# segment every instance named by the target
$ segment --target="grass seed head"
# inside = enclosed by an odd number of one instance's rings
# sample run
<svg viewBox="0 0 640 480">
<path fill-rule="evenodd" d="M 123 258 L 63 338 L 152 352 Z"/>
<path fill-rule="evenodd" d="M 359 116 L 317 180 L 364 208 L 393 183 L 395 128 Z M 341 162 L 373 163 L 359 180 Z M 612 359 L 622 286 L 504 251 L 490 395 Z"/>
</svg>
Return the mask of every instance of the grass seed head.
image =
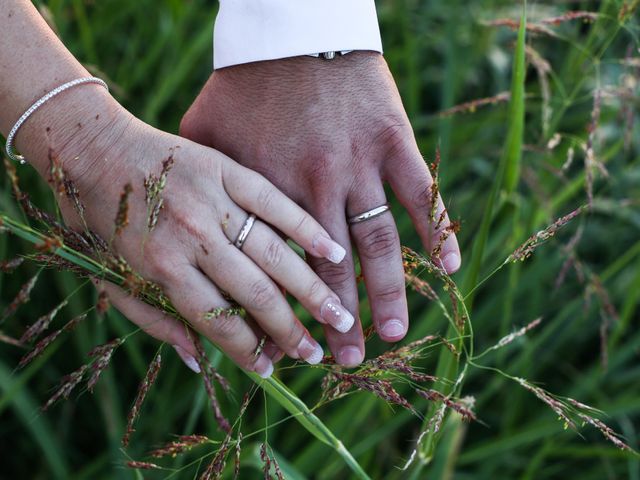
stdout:
<svg viewBox="0 0 640 480">
<path fill-rule="evenodd" d="M 150 364 L 144 378 L 138 388 L 136 398 L 127 418 L 127 426 L 121 442 L 124 447 L 128 446 L 132 433 L 135 431 L 134 424 L 140 413 L 142 405 L 151 387 L 155 382 L 161 367 L 162 358 L 160 354 L 157 354 L 153 361 Z"/>
<path fill-rule="evenodd" d="M 545 391 L 541 388 L 534 385 L 522 378 L 516 378 L 515 380 L 527 390 L 531 392 L 539 399 L 550 407 L 564 423 L 565 427 L 570 427 L 576 430 L 576 426 L 574 422 L 568 415 L 568 411 L 565 405 Z"/>
<path fill-rule="evenodd" d="M 168 175 L 174 164 L 174 149 L 172 149 L 168 158 L 162 162 L 162 168 L 159 176 L 152 174 L 144 178 L 145 201 L 147 205 L 147 227 L 150 233 L 154 229 L 158 221 L 160 213 L 164 205 L 164 200 L 162 194 L 166 185 Z"/>
<path fill-rule="evenodd" d="M 0 342 L 18 347 L 24 347 L 24 345 L 17 339 L 8 335 L 7 335 L 1 331 L 0 332 Z"/>
<path fill-rule="evenodd" d="M 35 358 L 41 354 L 45 349 L 57 339 L 60 334 L 73 330 L 77 324 L 86 318 L 86 314 L 82 314 L 67 322 L 63 327 L 37 342 L 33 349 L 19 360 L 18 369 L 22 368 L 31 362 Z"/>
<path fill-rule="evenodd" d="M 23 284 L 18 293 L 14 298 L 11 303 L 7 306 L 0 319 L 0 324 L 10 316 L 13 315 L 20 306 L 27 303 L 30 299 L 30 294 L 36 283 L 38 279 L 39 274 L 37 274 L 32 277 L 24 284 Z"/>
<path fill-rule="evenodd" d="M 58 389 L 49 399 L 42 408 L 42 411 L 46 411 L 49 408 L 61 398 L 66 400 L 75 387 L 82 381 L 90 366 L 85 364 L 70 374 L 69 374 L 62 378 Z"/>
<path fill-rule="evenodd" d="M 230 386 L 227 380 L 216 371 L 208 360 L 201 343 L 197 338 L 193 342 L 197 351 L 197 361 L 200 367 L 205 387 L 215 419 L 221 429 L 225 432 L 229 433 L 232 429 L 231 425 L 222 412 L 217 396 L 215 388 L 214 380 L 218 381 L 226 392 L 229 390 Z"/>
<path fill-rule="evenodd" d="M 237 437 L 235 447 L 234 470 L 234 477 L 233 475 L 234 480 L 239 480 L 240 469 L 241 447 L 243 438 L 243 434 L 239 430 Z"/>
<path fill-rule="evenodd" d="M 13 271 L 21 265 L 24 261 L 24 257 L 17 257 L 8 260 L 0 261 L 0 271 L 4 273 L 9 273 Z"/>
<path fill-rule="evenodd" d="M 272 459 L 274 470 L 275 475 L 277 480 L 285 480 L 285 478 L 283 474 L 279 464 L 276 457 L 272 451 Z"/>
<path fill-rule="evenodd" d="M 439 146 L 437 147 L 434 161 L 429 165 L 429 169 L 431 173 L 432 179 L 432 183 L 430 187 L 430 196 L 429 203 L 431 207 L 430 209 L 429 218 L 432 223 L 436 223 L 436 215 L 438 207 L 439 189 L 439 168 L 441 160 L 441 155 Z"/>
<path fill-rule="evenodd" d="M 156 464 L 148 462 L 136 461 L 129 461 L 125 464 L 130 468 L 135 469 L 149 470 L 156 469 L 160 469 L 161 467 Z"/>
<path fill-rule="evenodd" d="M 229 433 L 228 433 L 223 442 L 215 454 L 207 468 L 200 477 L 200 480 L 211 480 L 220 478 L 226 464 L 226 459 L 231 446 Z"/>
<path fill-rule="evenodd" d="M 101 374 L 108 365 L 114 352 L 123 342 L 121 338 L 116 338 L 104 344 L 93 348 L 88 354 L 89 356 L 95 358 L 91 364 L 91 374 L 88 380 L 87 385 L 88 390 L 92 392 Z"/>
<path fill-rule="evenodd" d="M 543 19 L 538 22 L 527 22 L 526 28 L 529 33 L 545 35 L 553 37 L 557 37 L 555 31 L 550 28 L 552 26 L 558 26 L 564 23 L 575 20 L 582 20 L 586 22 L 594 22 L 598 17 L 598 13 L 586 11 L 571 11 L 562 15 Z M 520 26 L 520 21 L 508 18 L 503 18 L 486 22 L 486 25 L 495 27 L 500 26 L 508 27 L 513 30 L 518 30 Z"/>
<path fill-rule="evenodd" d="M 78 214 L 80 218 L 84 221 L 85 206 L 81 201 L 79 192 L 73 181 L 68 178 L 65 178 L 64 183 L 65 193 L 66 197 L 70 200 L 75 210 Z"/>
<path fill-rule="evenodd" d="M 441 402 L 447 407 L 456 412 L 465 420 L 475 421 L 477 419 L 475 414 L 472 409 L 473 405 L 473 399 L 469 398 L 456 401 L 436 390 L 430 389 L 427 390 L 419 389 L 414 390 L 422 397 L 429 401 L 436 402 Z"/>
<path fill-rule="evenodd" d="M 52 148 L 49 148 L 48 154 L 49 164 L 49 181 L 57 195 L 62 198 L 66 195 L 66 190 L 65 183 L 66 175 L 62 167 L 62 164 L 58 155 L 54 152 Z"/>
<path fill-rule="evenodd" d="M 586 22 L 593 22 L 597 20 L 599 15 L 597 12 L 583 11 L 571 11 L 562 15 L 548 18 L 541 20 L 540 23 L 550 25 L 557 26 L 563 23 L 575 20 L 582 20 Z"/>
<path fill-rule="evenodd" d="M 266 449 L 266 444 L 262 443 L 260 446 L 260 458 L 263 463 L 263 475 L 265 480 L 270 480 L 271 478 L 270 472 L 271 466 L 271 461 Z"/>
<path fill-rule="evenodd" d="M 527 325 L 523 327 L 517 331 L 503 337 L 499 341 L 494 348 L 501 348 L 508 345 L 514 341 L 518 338 L 522 337 L 530 331 L 540 325 L 542 321 L 542 317 L 534 320 Z"/>
<path fill-rule="evenodd" d="M 414 291 L 430 300 L 434 301 L 438 299 L 438 295 L 428 282 L 414 275 L 405 272 L 405 281 Z"/>
<path fill-rule="evenodd" d="M 511 92 L 507 91 L 506 92 L 502 92 L 494 96 L 477 99 L 457 105 L 453 107 L 440 112 L 438 116 L 447 117 L 462 113 L 475 113 L 480 108 L 486 106 L 509 102 L 511 98 Z"/>
<path fill-rule="evenodd" d="M 632 18 L 635 12 L 640 5 L 640 0 L 625 0 L 618 14 L 618 18 L 621 23 L 625 23 L 631 18 Z"/>
<path fill-rule="evenodd" d="M 20 341 L 24 343 L 29 343 L 42 334 L 49 326 L 57 314 L 61 309 L 67 305 L 67 301 L 65 300 L 58 305 L 51 311 L 45 315 L 42 316 L 28 328 L 22 336 Z"/>
<path fill-rule="evenodd" d="M 618 448 L 624 450 L 632 451 L 631 447 L 622 441 L 616 433 L 609 427 L 600 420 L 590 416 L 582 413 L 578 413 L 579 418 L 585 422 L 591 425 L 600 431 L 604 437 Z"/>
<path fill-rule="evenodd" d="M 207 312 L 203 313 L 203 319 L 209 321 L 214 320 L 218 318 L 223 316 L 227 317 L 232 316 L 239 316 L 246 319 L 246 310 L 238 305 L 233 305 L 229 307 L 219 307 L 213 308 Z"/>
<path fill-rule="evenodd" d="M 124 229 L 128 226 L 129 222 L 129 198 L 132 192 L 133 192 L 133 188 L 130 183 L 127 183 L 124 188 L 121 194 L 117 213 L 115 221 L 115 234 L 120 235 Z"/>
<path fill-rule="evenodd" d="M 5 170 L 9 178 L 14 196 L 19 202 L 21 202 L 23 195 L 19 185 L 19 179 L 16 168 L 15 163 L 10 161 L 7 156 L 3 159 Z"/>
<path fill-rule="evenodd" d="M 63 299 L 63 301 L 47 314 L 42 316 L 32 324 L 22 336 L 19 340 L 23 343 L 28 343 L 41 335 L 49 326 L 59 311 L 67 305 L 67 301 Z"/>
<path fill-rule="evenodd" d="M 389 403 L 403 407 L 415 414 L 418 414 L 409 401 L 398 393 L 390 381 L 382 379 L 369 377 L 361 373 L 350 374 L 334 372 L 335 378 L 340 381 L 345 382 L 351 386 L 363 391 L 369 392 Z M 344 387 L 339 390 L 344 391 Z"/>
<path fill-rule="evenodd" d="M 103 316 L 108 310 L 110 306 L 109 298 L 107 293 L 105 290 L 101 290 L 98 295 L 96 306 L 96 311 L 99 316 Z"/>
<path fill-rule="evenodd" d="M 581 207 L 558 219 L 552 224 L 545 229 L 540 231 L 533 235 L 528 239 L 509 256 L 507 261 L 512 262 L 523 261 L 531 256 L 538 247 L 554 236 L 558 231 L 581 213 L 583 209 Z"/>
<path fill-rule="evenodd" d="M 150 457 L 159 458 L 169 456 L 173 458 L 184 453 L 189 451 L 193 448 L 212 441 L 207 437 L 202 435 L 182 435 L 176 440 L 170 442 L 159 448 L 154 450 L 149 453 Z"/>
</svg>

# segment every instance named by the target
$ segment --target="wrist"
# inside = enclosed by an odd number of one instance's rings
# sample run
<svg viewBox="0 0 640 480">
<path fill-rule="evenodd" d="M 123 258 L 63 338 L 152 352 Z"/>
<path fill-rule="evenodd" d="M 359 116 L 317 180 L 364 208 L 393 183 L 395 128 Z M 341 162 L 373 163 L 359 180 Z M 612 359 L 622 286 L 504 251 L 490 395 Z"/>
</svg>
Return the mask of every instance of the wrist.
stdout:
<svg viewBox="0 0 640 480">
<path fill-rule="evenodd" d="M 383 56 L 376 52 L 358 50 L 345 55 L 341 55 L 331 60 L 326 60 L 311 57 L 306 55 L 276 60 L 272 60 L 234 66 L 215 71 L 213 78 L 222 81 L 226 80 L 236 85 L 249 95 L 253 94 L 262 95 L 276 91 L 310 93 L 314 91 L 333 91 L 336 96 L 341 90 L 349 90 L 354 86 L 350 83 L 343 83 L 351 79 L 358 82 L 377 75 L 382 71 L 387 71 L 386 63 Z"/>
<path fill-rule="evenodd" d="M 49 100 L 30 116 L 17 134 L 16 146 L 26 159 L 46 180 L 49 176 L 49 156 L 54 153 L 60 160 L 63 167 L 74 180 L 86 177 L 94 168 L 99 156 L 98 152 L 105 152 L 124 131 L 130 114 L 116 102 L 102 86 L 95 84 L 82 84 L 74 87 Z"/>
</svg>

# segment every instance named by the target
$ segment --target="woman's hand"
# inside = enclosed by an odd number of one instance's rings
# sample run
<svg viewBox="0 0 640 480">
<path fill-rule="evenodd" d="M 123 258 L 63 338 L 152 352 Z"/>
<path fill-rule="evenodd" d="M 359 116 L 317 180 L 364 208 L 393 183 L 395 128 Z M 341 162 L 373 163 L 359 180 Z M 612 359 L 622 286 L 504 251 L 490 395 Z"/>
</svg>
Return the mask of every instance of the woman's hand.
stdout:
<svg viewBox="0 0 640 480">
<path fill-rule="evenodd" d="M 89 227 L 103 238 L 112 239 L 115 249 L 145 278 L 157 283 L 193 328 L 217 344 L 240 366 L 264 376 L 270 375 L 279 350 L 313 364 L 322 361 L 323 350 L 296 317 L 280 290 L 287 289 L 318 321 L 344 332 L 351 328 L 354 318 L 342 307 L 338 298 L 287 244 L 271 226 L 295 241 L 311 255 L 340 264 L 346 253 L 314 219 L 257 173 L 239 165 L 221 153 L 148 126 L 106 99 L 103 118 L 91 108 L 81 107 L 75 135 L 68 135 L 69 128 L 51 127 L 47 130 L 51 148 L 58 155 L 69 178 L 75 182 L 86 209 L 84 216 Z M 148 306 L 120 293 L 112 285 L 109 290 L 116 305 L 136 323 L 154 336 L 178 346 L 178 353 L 194 356 L 195 351 L 188 338 L 189 331 L 176 320 L 152 311 Z M 115 222 L 122 192 L 128 184 L 131 188 L 128 203 L 128 225 L 115 234 Z M 228 296 L 244 307 L 255 322 L 233 315 L 211 316 L 206 313 L 229 306 Z M 233 244 L 250 213 L 258 217 L 241 250 Z M 74 226 L 81 221 L 68 199 L 59 199 L 63 215 Z M 74 102 L 87 95 L 96 107 L 96 95 L 107 96 L 94 88 L 76 88 Z M 258 345 L 265 334 L 273 342 L 256 357 Z"/>
<path fill-rule="evenodd" d="M 16 136 L 16 147 L 45 179 L 49 177 L 48 152 L 53 151 L 60 159 L 69 179 L 75 183 L 86 209 L 84 216 L 88 227 L 106 239 L 114 238 L 114 246 L 138 273 L 160 285 L 190 326 L 221 346 L 239 365 L 267 376 L 280 349 L 293 357 L 316 363 L 322 359 L 322 350 L 296 318 L 279 288 L 286 288 L 320 321 L 344 332 L 353 326 L 353 318 L 340 304 L 338 297 L 314 274 L 269 225 L 293 239 L 309 253 L 340 264 L 346 250 L 331 240 L 323 227 L 258 174 L 240 166 L 218 152 L 153 128 L 130 116 L 100 85 L 86 84 L 73 87 L 43 104 L 26 121 Z M 41 96 L 70 81 L 90 76 L 89 72 L 71 55 L 28 0 L 0 0 L 0 11 L 7 13 L 0 35 L 0 130 L 6 136 L 19 117 Z M 131 319 L 153 335 L 178 347 L 179 353 L 193 365 L 194 348 L 183 325 L 152 310 L 147 306 L 108 287 L 114 301 Z M 243 306 L 256 321 L 246 321 L 236 315 L 213 316 L 206 313 L 229 306 L 223 291 Z M 120 197 L 127 184 L 133 189 L 128 202 L 129 226 L 114 234 Z M 259 217 L 241 251 L 233 243 L 251 211 Z M 70 225 L 83 225 L 65 198 L 60 200 L 64 217 Z M 273 340 L 257 355 L 259 340 L 266 334 Z M 149 181 L 155 178 L 156 197 L 149 201 Z"/>
</svg>

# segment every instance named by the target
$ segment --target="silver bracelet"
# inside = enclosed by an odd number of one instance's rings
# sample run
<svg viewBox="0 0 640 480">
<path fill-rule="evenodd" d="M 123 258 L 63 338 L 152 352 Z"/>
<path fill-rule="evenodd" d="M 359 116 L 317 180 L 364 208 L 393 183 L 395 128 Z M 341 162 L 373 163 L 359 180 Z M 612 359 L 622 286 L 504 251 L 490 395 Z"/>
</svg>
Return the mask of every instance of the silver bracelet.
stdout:
<svg viewBox="0 0 640 480">
<path fill-rule="evenodd" d="M 68 89 L 81 84 L 92 83 L 99 84 L 108 90 L 108 86 L 102 79 L 95 77 L 86 77 L 77 79 L 64 84 L 51 91 L 39 99 L 30 107 L 23 114 L 17 121 L 9 133 L 6 140 L 6 153 L 9 158 L 22 164 L 26 163 L 25 157 L 13 151 L 13 142 L 18 131 L 25 122 L 36 110 L 53 97 Z"/>
</svg>

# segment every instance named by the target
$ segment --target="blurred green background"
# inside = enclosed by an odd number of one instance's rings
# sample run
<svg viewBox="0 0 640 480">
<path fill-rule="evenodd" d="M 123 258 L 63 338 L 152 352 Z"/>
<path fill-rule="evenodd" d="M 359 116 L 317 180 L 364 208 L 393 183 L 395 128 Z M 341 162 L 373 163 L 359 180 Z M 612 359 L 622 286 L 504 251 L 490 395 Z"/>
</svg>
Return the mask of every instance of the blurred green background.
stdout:
<svg viewBox="0 0 640 480">
<path fill-rule="evenodd" d="M 607 176 L 595 167 L 594 206 L 523 263 L 505 268 L 478 289 L 472 314 L 477 352 L 496 344 L 501 337 L 542 316 L 542 325 L 506 348 L 484 357 L 481 363 L 527 379 L 556 394 L 572 397 L 606 412 L 605 421 L 637 449 L 640 424 L 640 135 L 640 64 L 638 11 L 621 19 L 622 8 L 638 8 L 638 1 L 529 1 L 530 23 L 574 11 L 601 12 L 596 21 L 575 20 L 545 25 L 550 33 L 529 32 L 525 140 L 517 189 L 500 195 L 481 271 L 484 278 L 529 236 L 587 201 L 584 150 L 596 89 L 602 92 L 602 113 L 594 139 L 595 160 L 606 166 Z M 179 433 L 203 433 L 219 440 L 199 377 L 186 370 L 170 347 L 164 347 L 164 366 L 146 404 L 127 453 L 120 450 L 120 440 L 137 386 L 159 345 L 141 333 L 131 337 L 117 353 L 93 394 L 83 393 L 43 414 L 37 408 L 47 400 L 60 378 L 84 362 L 91 347 L 134 329 L 113 309 L 102 319 L 93 314 L 71 334 L 64 336 L 23 372 L 14 370 L 24 350 L 0 342 L 0 478 L 120 479 L 142 477 L 123 465 L 129 458 L 144 459 L 144 453 Z M 488 25 L 491 20 L 506 18 L 519 21 L 521 2 L 493 0 L 483 2 L 408 0 L 377 1 L 387 61 L 394 74 L 425 158 L 431 160 L 437 144 L 442 150 L 441 185 L 451 215 L 461 221 L 463 257 L 469 259 L 504 144 L 509 121 L 506 101 L 451 115 L 438 114 L 458 104 L 509 91 L 516 32 L 509 28 Z M 72 52 L 96 74 L 110 81 L 114 95 L 135 115 L 167 131 L 176 132 L 181 117 L 208 77 L 212 67 L 212 30 L 217 2 L 201 0 L 55 0 L 36 3 Z M 640 463 L 637 456 L 618 450 L 593 429 L 565 430 L 555 414 L 528 392 L 490 371 L 471 369 L 462 394 L 475 397 L 479 423 L 453 425 L 444 434 L 431 464 L 412 467 L 413 479 L 640 479 Z M 373 478 L 409 478 L 410 473 L 398 470 L 413 449 L 422 421 L 361 392 L 316 411 Z M 268 428 L 268 440 L 292 478 L 350 478 L 340 458 L 291 420 Z M 73 292 L 82 283 L 67 273 L 44 270 L 28 304 L 2 326 L 3 333 L 14 336 Z M 425 298 L 409 293 L 412 326 L 407 341 L 432 333 L 445 334 L 447 325 L 439 309 Z M 320 398 L 321 371 L 302 367 L 281 370 L 280 377 L 310 405 Z M 284 419 L 286 413 L 271 401 L 261 402 L 258 395 L 243 422 L 245 435 Z M 234 395 L 223 402 L 227 412 L 235 412 L 251 381 L 227 360 L 215 354 L 220 369 L 233 385 Z M 38 267 L 27 263 L 10 275 L 0 274 L 0 311 Z M 261 478 L 258 448 L 264 432 L 244 440 L 241 478 Z M 54 209 L 48 189 L 28 166 L 19 169 L 22 183 L 39 205 Z M 92 288 L 82 287 L 56 319 L 56 327 L 96 303 Z M 29 251 L 30 245 L 0 234 L 0 260 Z M 404 245 L 420 247 L 407 215 L 393 206 Z M 19 218 L 3 173 L 0 209 Z M 208 452 L 203 450 L 161 464 L 176 469 Z M 173 478 L 195 478 L 197 463 L 174 474 Z M 373 339 L 367 348 L 370 355 L 382 352 L 385 346 Z M 563 283 L 555 284 L 566 260 L 573 259 Z M 435 352 L 421 366 L 434 372 L 438 356 Z M 427 412 L 426 402 L 407 392 L 420 411 Z M 166 478 L 170 472 L 144 472 L 144 478 Z M 362 318 L 369 325 L 368 304 L 362 303 Z M 462 285 L 468 265 L 454 277 Z M 566 165 L 569 150 L 576 152 L 572 164 Z"/>
</svg>

